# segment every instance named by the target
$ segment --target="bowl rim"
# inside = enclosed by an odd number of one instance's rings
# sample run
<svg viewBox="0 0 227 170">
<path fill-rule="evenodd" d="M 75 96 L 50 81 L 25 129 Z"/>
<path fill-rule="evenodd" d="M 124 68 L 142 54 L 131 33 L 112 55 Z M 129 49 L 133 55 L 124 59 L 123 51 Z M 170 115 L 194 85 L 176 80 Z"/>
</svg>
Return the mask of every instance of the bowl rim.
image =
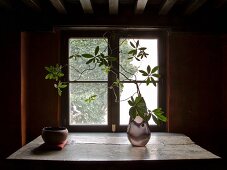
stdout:
<svg viewBox="0 0 227 170">
<path fill-rule="evenodd" d="M 50 127 L 45 127 L 41 130 L 44 131 L 67 131 L 67 128 L 65 127 L 58 126 L 60 127 L 56 126 L 48 126 Z"/>
</svg>

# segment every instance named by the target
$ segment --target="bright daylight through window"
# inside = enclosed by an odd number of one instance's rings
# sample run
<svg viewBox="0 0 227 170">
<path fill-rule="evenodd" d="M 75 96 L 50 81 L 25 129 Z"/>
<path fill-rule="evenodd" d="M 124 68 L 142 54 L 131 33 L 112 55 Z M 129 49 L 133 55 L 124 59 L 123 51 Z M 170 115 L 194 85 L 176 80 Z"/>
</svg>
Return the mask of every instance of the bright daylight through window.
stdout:
<svg viewBox="0 0 227 170">
<path fill-rule="evenodd" d="M 69 81 L 71 82 L 69 85 L 69 95 L 70 125 L 92 125 L 107 124 L 107 93 L 108 95 L 107 88 L 108 76 L 105 72 L 95 65 L 96 64 L 90 63 L 88 66 L 83 58 L 79 58 L 76 60 L 71 58 L 69 61 Z M 69 41 L 69 57 L 76 54 L 87 53 L 93 54 L 95 48 L 98 44 L 101 50 L 107 52 L 107 39 L 99 38 L 101 39 L 95 38 L 70 38 Z M 87 103 L 86 101 L 90 99 Z M 94 101 L 91 100 L 94 99 Z"/>
<path fill-rule="evenodd" d="M 120 71 L 127 75 L 127 73 L 124 68 L 127 67 L 131 67 L 130 69 L 132 76 L 128 75 L 129 78 L 140 82 L 139 86 L 140 86 L 141 93 L 145 100 L 148 108 L 150 110 L 157 108 L 157 87 L 151 86 L 147 86 L 145 80 L 144 82 L 144 77 L 139 74 L 139 70 L 146 70 L 147 65 L 149 64 L 152 68 L 158 65 L 157 58 L 157 39 L 120 39 L 120 44 L 122 44 L 120 47 L 120 51 L 123 53 L 120 53 L 120 65 L 124 67 L 120 67 Z M 120 91 L 120 124 L 124 125 L 128 124 L 129 120 L 129 116 L 128 112 L 130 108 L 130 106 L 127 101 L 136 91 L 137 90 L 135 84 L 128 81 L 121 74 L 120 79 L 120 81 L 122 81 L 124 86 L 123 87 Z M 135 41 L 139 40 L 141 46 L 147 48 L 146 51 L 149 55 L 148 54 L 147 58 L 143 58 L 142 60 L 138 61 L 134 58 L 126 65 L 124 65 L 124 61 L 129 59 L 128 58 L 127 51 L 124 51 L 129 48 L 130 48 L 130 46 L 129 42 L 137 42 Z M 151 118 L 149 123 L 154 125 L 154 122 Z"/>
</svg>

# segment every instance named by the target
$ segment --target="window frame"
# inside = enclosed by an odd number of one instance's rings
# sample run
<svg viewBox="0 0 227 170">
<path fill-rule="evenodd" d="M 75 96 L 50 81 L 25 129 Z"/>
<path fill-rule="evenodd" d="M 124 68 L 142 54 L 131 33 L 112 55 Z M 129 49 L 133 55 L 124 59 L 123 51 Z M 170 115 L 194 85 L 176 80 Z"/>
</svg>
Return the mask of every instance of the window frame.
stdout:
<svg viewBox="0 0 227 170">
<path fill-rule="evenodd" d="M 157 87 L 158 89 L 158 106 L 162 108 L 166 112 L 166 60 L 166 36 L 167 32 L 162 30 L 155 31 L 153 30 L 123 30 L 96 30 L 98 29 L 92 30 L 67 30 L 61 31 L 60 58 L 60 63 L 63 65 L 68 64 L 68 42 L 69 38 L 98 38 L 102 37 L 107 38 L 111 46 L 118 48 L 115 52 L 114 56 L 118 56 L 119 48 L 119 42 L 120 38 L 132 38 L 136 39 L 136 38 L 140 39 L 142 38 L 147 39 L 151 39 L 153 38 L 158 39 L 158 65 L 160 66 L 159 73 L 163 76 L 159 80 L 160 82 Z M 108 106 L 108 121 L 107 125 L 69 125 L 69 93 L 69 89 L 68 86 L 66 90 L 62 93 L 62 97 L 60 99 L 61 123 L 63 126 L 67 127 L 70 132 L 112 132 L 112 124 L 116 124 L 116 132 L 125 132 L 127 129 L 127 125 L 120 125 L 120 103 L 114 102 L 115 96 L 111 93 L 111 89 L 108 89 L 108 102 L 107 100 Z M 166 124 L 162 124 L 162 126 L 150 125 L 150 131 L 166 131 Z M 110 73 L 108 76 L 108 88 L 114 81 L 113 76 Z M 62 81 L 68 81 L 68 69 L 63 69 L 64 72 L 67 78 L 67 79 Z M 104 34 L 107 32 L 116 32 L 115 36 L 111 36 L 111 34 Z M 89 83 L 94 81 L 85 81 Z M 115 67 L 119 69 L 117 64 Z M 119 97 L 119 92 L 116 96 Z M 97 82 L 102 82 L 101 80 Z"/>
</svg>

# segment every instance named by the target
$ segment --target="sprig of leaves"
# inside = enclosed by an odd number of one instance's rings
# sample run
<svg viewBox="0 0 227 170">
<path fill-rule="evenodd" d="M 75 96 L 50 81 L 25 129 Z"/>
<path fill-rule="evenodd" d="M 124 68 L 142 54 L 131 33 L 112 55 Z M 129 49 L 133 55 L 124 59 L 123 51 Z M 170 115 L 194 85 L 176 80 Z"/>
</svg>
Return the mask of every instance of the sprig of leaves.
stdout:
<svg viewBox="0 0 227 170">
<path fill-rule="evenodd" d="M 96 100 L 97 95 L 93 95 L 83 101 L 87 102 L 85 103 L 90 103 L 94 101 L 95 100 Z"/>
<path fill-rule="evenodd" d="M 99 54 L 99 47 L 98 45 L 95 49 L 94 54 L 95 52 L 95 55 L 89 54 L 82 54 L 81 56 L 87 59 L 88 59 L 86 63 L 87 64 L 93 63 L 97 63 L 100 68 L 102 66 L 109 67 L 111 66 L 111 62 L 114 61 L 116 61 L 116 57 L 108 56 L 110 55 L 104 55 L 101 51 Z"/>
<path fill-rule="evenodd" d="M 167 120 L 166 115 L 165 117 L 164 113 L 161 108 L 156 108 L 158 109 L 154 109 L 152 112 L 152 118 L 157 125 L 160 125 L 162 121 L 163 122 L 166 122 Z"/>
<path fill-rule="evenodd" d="M 140 96 L 139 96 L 134 99 L 135 98 L 131 97 L 131 100 L 128 101 L 128 104 L 132 107 L 129 110 L 129 115 L 134 119 L 137 117 L 135 116 L 139 116 L 145 121 L 149 121 L 152 115 L 152 118 L 157 125 L 160 125 L 162 121 L 163 122 L 166 122 L 167 120 L 166 115 L 165 117 L 164 113 L 161 108 L 154 109 L 153 111 L 148 110 L 145 102 L 144 98 Z"/>
<path fill-rule="evenodd" d="M 62 94 L 62 89 L 66 88 L 67 86 L 67 84 L 60 81 L 57 82 L 59 83 L 55 83 L 54 86 L 58 91 L 58 95 L 61 96 Z"/>
<path fill-rule="evenodd" d="M 150 65 L 148 65 L 146 71 L 144 70 L 139 70 L 139 71 L 142 75 L 146 77 L 146 83 L 148 86 L 151 82 L 155 87 L 157 83 L 158 82 L 154 79 L 156 78 L 160 78 L 160 74 L 157 73 L 158 69 L 159 71 L 159 66 L 155 66 L 155 67 L 151 69 Z"/>
<path fill-rule="evenodd" d="M 113 82 L 112 87 L 114 87 L 115 86 L 121 88 L 122 90 L 124 86 L 122 82 L 117 78 L 115 82 Z"/>
<path fill-rule="evenodd" d="M 128 52 L 128 54 L 132 55 L 132 57 L 127 58 L 130 59 L 134 58 L 138 61 L 139 61 L 145 57 L 146 59 L 149 54 L 144 51 L 148 48 L 144 47 L 140 47 L 139 42 L 139 40 L 138 40 L 134 43 L 130 41 L 130 44 L 133 49 Z"/>
<path fill-rule="evenodd" d="M 134 120 L 136 116 L 140 116 L 144 121 L 149 121 L 149 120 L 151 116 L 150 114 L 146 114 L 148 113 L 146 104 L 144 98 L 140 96 L 138 96 L 134 99 L 135 98 L 131 97 L 131 100 L 128 101 L 128 104 L 132 107 L 129 110 L 129 114 Z"/>
<path fill-rule="evenodd" d="M 57 82 L 54 85 L 54 86 L 57 90 L 58 91 L 58 95 L 61 96 L 62 94 L 62 89 L 66 88 L 67 86 L 67 84 L 60 81 L 60 77 L 61 79 L 64 75 L 64 73 L 62 71 L 63 66 L 58 64 L 55 65 L 57 66 L 53 66 L 45 67 L 45 68 L 48 72 L 46 76 L 45 75 L 45 79 L 53 80 Z"/>
<path fill-rule="evenodd" d="M 45 77 L 45 79 L 48 79 L 58 81 L 62 76 L 63 78 L 64 74 L 62 71 L 63 66 L 58 64 L 55 65 L 57 66 L 53 66 L 45 67 L 45 68 L 48 72 L 48 73 Z"/>
</svg>

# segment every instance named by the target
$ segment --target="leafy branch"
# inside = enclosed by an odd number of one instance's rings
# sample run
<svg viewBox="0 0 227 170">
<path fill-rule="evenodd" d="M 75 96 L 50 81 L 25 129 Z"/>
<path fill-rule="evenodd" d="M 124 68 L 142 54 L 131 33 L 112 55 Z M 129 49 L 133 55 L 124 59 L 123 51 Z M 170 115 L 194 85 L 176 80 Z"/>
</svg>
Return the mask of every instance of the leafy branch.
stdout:
<svg viewBox="0 0 227 170">
<path fill-rule="evenodd" d="M 62 66 L 58 64 L 55 65 L 57 66 L 53 66 L 45 67 L 45 69 L 46 69 L 48 73 L 45 77 L 45 79 L 53 80 L 57 83 L 54 83 L 54 87 L 57 89 L 59 97 L 60 96 L 62 95 L 62 89 L 66 88 L 67 86 L 68 85 L 64 82 L 61 82 L 60 80 L 64 75 L 64 73 L 62 71 L 63 66 Z"/>
</svg>

